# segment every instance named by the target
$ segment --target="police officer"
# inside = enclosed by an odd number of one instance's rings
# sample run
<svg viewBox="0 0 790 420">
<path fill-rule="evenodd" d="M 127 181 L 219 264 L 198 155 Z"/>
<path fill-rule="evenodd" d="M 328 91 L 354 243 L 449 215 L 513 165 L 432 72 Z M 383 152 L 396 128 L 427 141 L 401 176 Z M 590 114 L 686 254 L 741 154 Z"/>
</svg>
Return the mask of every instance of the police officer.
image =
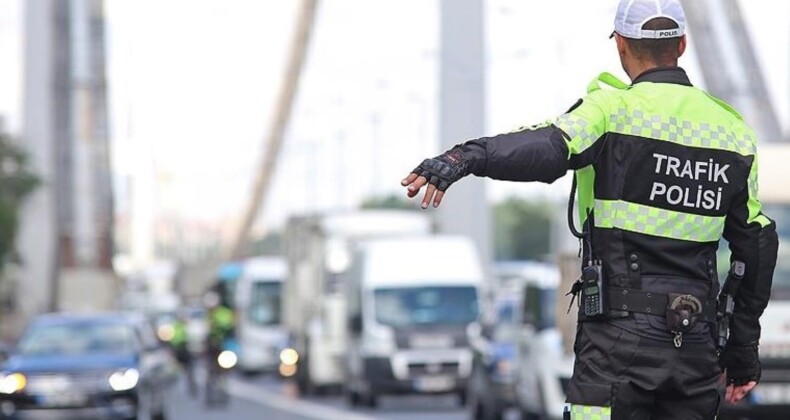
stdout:
<svg viewBox="0 0 790 420">
<path fill-rule="evenodd" d="M 176 359 L 180 364 L 186 375 L 188 391 L 190 396 L 195 396 L 197 393 L 197 385 L 194 373 L 194 364 L 193 355 L 189 348 L 189 340 L 187 328 L 187 316 L 183 313 L 179 313 L 177 318 L 173 321 L 173 336 L 170 342 L 172 348 Z"/>
<path fill-rule="evenodd" d="M 614 37 L 623 68 L 633 82 L 629 85 L 604 72 L 589 85 L 588 94 L 566 113 L 549 122 L 510 133 L 465 142 L 432 159 L 425 160 L 402 181 L 410 198 L 427 185 L 421 207 L 439 206 L 447 187 L 469 174 L 503 180 L 553 182 L 571 169 L 578 182 L 580 219 L 585 232 L 583 273 L 598 287 L 576 289 L 583 301 L 574 349 L 577 358 L 567 396 L 571 419 L 714 419 L 723 392 L 722 373 L 726 376 L 726 399 L 733 404 L 745 396 L 761 378 L 758 354 L 759 318 L 768 302 L 778 244 L 774 223 L 762 213 L 757 194 L 756 138 L 739 114 L 728 105 L 693 86 L 677 62 L 686 48 L 685 15 L 678 0 L 622 0 L 616 13 Z M 737 295 L 727 345 L 719 352 L 716 345 L 716 299 L 719 289 L 716 268 L 716 253 L 721 236 L 729 242 L 733 260 L 746 267 Z M 594 310 L 599 301 L 603 310 Z"/>
<path fill-rule="evenodd" d="M 207 351 L 211 361 L 215 361 L 217 356 L 222 352 L 225 342 L 234 335 L 235 327 L 235 315 L 232 309 L 229 308 L 226 303 L 222 301 L 221 295 L 215 291 L 211 291 L 204 296 L 204 300 L 207 310 L 208 331 L 207 340 Z"/>
</svg>

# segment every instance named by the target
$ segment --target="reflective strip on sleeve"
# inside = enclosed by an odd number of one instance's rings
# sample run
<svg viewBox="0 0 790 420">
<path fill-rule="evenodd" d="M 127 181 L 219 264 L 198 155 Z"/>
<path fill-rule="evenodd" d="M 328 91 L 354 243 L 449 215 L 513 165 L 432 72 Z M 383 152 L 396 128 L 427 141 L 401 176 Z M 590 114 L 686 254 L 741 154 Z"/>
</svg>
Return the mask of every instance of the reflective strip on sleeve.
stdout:
<svg viewBox="0 0 790 420">
<path fill-rule="evenodd" d="M 594 215 L 595 226 L 601 228 L 617 228 L 628 231 L 654 236 L 698 242 L 714 242 L 719 240 L 723 232 L 725 221 L 725 216 L 706 216 L 672 211 L 624 201 L 595 200 Z"/>
<path fill-rule="evenodd" d="M 619 108 L 609 118 L 609 127 L 610 131 L 621 134 L 638 136 L 666 141 L 685 146 L 732 151 L 741 155 L 753 155 L 756 151 L 756 143 L 753 133 L 746 131 L 739 133 L 728 127 L 703 122 L 682 120 L 674 116 L 650 115 L 638 110 L 630 111 L 624 108 Z"/>
<path fill-rule="evenodd" d="M 571 415 L 571 420 L 611 420 L 611 407 L 588 406 L 572 404 L 570 409 Z"/>
<path fill-rule="evenodd" d="M 755 155 L 747 182 L 748 194 L 747 204 L 749 216 L 746 222 L 749 223 L 757 222 L 763 227 L 770 225 L 771 221 L 766 216 L 762 214 L 762 205 L 758 197 L 759 190 L 757 173 L 758 175 L 758 157 Z"/>
<path fill-rule="evenodd" d="M 579 154 L 593 145 L 600 136 L 588 121 L 573 114 L 564 114 L 558 118 L 555 125 L 567 134 L 570 140 L 570 148 L 572 154 Z"/>
</svg>

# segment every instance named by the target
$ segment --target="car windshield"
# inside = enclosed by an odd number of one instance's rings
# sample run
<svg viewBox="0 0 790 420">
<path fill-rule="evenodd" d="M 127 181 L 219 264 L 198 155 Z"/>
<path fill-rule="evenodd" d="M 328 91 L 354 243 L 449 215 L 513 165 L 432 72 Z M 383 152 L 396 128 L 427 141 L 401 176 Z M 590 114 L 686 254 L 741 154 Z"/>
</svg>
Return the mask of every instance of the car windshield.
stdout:
<svg viewBox="0 0 790 420">
<path fill-rule="evenodd" d="M 477 292 L 475 287 L 465 286 L 438 286 L 430 287 L 381 288 L 374 291 L 374 300 L 376 319 L 381 324 L 396 327 L 403 327 L 423 325 L 463 325 L 471 323 L 477 319 L 478 313 Z"/>
<path fill-rule="evenodd" d="M 69 355 L 99 353 L 106 354 L 129 354 L 135 352 L 136 348 L 135 333 L 133 327 L 125 324 L 105 323 L 101 324 L 83 323 L 76 323 L 72 324 L 38 325 L 34 324 L 29 328 L 21 339 L 18 346 L 18 353 L 25 355 Z"/>
<path fill-rule="evenodd" d="M 249 319 L 254 323 L 260 325 L 277 325 L 280 323 L 281 301 L 281 282 L 257 282 L 253 284 L 249 310 Z"/>
</svg>

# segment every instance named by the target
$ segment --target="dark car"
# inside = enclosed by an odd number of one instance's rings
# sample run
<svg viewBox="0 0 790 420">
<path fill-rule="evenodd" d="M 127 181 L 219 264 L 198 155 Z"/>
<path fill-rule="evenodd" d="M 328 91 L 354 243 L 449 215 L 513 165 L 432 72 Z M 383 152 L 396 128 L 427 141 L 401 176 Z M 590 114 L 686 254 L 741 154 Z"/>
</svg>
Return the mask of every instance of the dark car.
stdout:
<svg viewBox="0 0 790 420">
<path fill-rule="evenodd" d="M 482 339 L 473 345 L 473 367 L 467 390 L 471 418 L 475 420 L 497 420 L 502 419 L 506 410 L 516 405 L 516 392 L 515 388 L 518 359 L 517 344 L 519 329 L 515 322 L 514 312 L 518 303 L 513 299 L 502 299 L 495 303 L 496 313 L 496 319 L 483 327 Z"/>
<path fill-rule="evenodd" d="M 157 339 L 150 324 L 140 317 L 121 314 L 75 315 L 51 314 L 37 317 L 29 326 L 0 369 L 0 418 L 21 419 L 34 418 L 127 419 L 164 419 L 166 391 L 174 381 L 176 372 L 174 362 L 168 351 Z"/>
</svg>

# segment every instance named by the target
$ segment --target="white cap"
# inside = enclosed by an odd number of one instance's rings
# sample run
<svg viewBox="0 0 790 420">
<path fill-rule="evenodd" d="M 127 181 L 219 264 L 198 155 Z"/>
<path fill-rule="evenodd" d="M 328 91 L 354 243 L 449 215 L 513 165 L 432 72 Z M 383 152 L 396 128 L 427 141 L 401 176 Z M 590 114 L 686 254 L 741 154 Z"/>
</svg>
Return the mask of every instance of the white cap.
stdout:
<svg viewBox="0 0 790 420">
<path fill-rule="evenodd" d="M 679 0 L 620 0 L 615 19 L 615 32 L 624 37 L 632 39 L 659 39 L 680 37 L 685 34 L 686 18 Z M 679 28 L 664 30 L 647 30 L 642 28 L 645 23 L 656 18 L 666 18 L 676 22 Z"/>
</svg>

